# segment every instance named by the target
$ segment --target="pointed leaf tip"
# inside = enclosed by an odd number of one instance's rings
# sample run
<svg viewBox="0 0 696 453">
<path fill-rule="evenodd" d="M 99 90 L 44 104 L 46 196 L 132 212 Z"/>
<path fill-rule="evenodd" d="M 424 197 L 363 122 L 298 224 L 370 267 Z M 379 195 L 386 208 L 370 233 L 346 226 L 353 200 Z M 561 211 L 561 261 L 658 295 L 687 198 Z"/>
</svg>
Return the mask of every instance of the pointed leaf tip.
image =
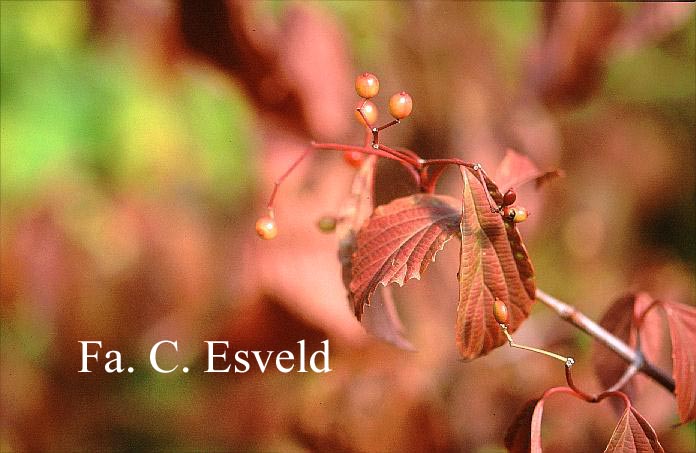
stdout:
<svg viewBox="0 0 696 453">
<path fill-rule="evenodd" d="M 625 410 L 617 425 L 605 450 L 605 453 L 665 453 L 661 445 L 654 430 L 650 425 L 634 408 L 629 405 Z"/>
</svg>

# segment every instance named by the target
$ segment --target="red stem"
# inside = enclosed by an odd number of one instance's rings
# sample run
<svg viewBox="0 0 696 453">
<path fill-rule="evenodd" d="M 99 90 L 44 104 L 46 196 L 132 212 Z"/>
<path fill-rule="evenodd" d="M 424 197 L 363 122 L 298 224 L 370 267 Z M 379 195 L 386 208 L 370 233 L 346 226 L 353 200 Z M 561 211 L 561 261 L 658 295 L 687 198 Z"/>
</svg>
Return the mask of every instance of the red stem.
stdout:
<svg viewBox="0 0 696 453">
<path fill-rule="evenodd" d="M 417 170 L 422 167 L 422 160 L 416 156 L 416 157 L 410 155 L 404 152 L 390 148 L 385 145 L 381 144 L 376 144 L 378 149 L 382 150 L 400 158 L 407 162 L 414 168 Z"/>
<path fill-rule="evenodd" d="M 284 174 L 282 175 L 275 181 L 273 190 L 268 202 L 267 207 L 269 210 L 272 217 L 272 211 L 273 205 L 278 189 L 280 185 L 288 176 L 307 156 L 311 152 L 315 149 L 309 146 L 303 153 L 299 158 L 294 161 L 292 165 L 288 168 Z"/>
</svg>

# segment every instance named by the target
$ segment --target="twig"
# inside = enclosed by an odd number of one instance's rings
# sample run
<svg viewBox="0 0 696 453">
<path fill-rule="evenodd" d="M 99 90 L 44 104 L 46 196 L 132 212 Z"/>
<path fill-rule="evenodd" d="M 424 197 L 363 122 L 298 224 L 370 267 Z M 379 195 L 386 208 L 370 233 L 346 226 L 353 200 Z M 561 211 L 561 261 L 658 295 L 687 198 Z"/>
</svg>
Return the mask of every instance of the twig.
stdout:
<svg viewBox="0 0 696 453">
<path fill-rule="evenodd" d="M 508 331 L 508 328 L 506 324 L 499 324 L 507 340 L 509 345 L 513 348 L 515 348 L 529 351 L 548 356 L 558 360 L 564 363 L 569 367 L 574 364 L 574 359 L 567 357 L 542 349 L 516 343 L 511 335 Z"/>
<path fill-rule="evenodd" d="M 650 377 L 656 382 L 672 393 L 675 391 L 675 384 L 673 379 L 666 373 L 648 361 L 638 352 L 630 347 L 625 343 L 579 311 L 575 308 L 559 300 L 539 289 L 536 290 L 536 298 L 548 307 L 555 311 L 560 318 L 580 329 L 607 347 L 618 355 L 630 365 L 636 367 L 638 371 Z"/>
</svg>

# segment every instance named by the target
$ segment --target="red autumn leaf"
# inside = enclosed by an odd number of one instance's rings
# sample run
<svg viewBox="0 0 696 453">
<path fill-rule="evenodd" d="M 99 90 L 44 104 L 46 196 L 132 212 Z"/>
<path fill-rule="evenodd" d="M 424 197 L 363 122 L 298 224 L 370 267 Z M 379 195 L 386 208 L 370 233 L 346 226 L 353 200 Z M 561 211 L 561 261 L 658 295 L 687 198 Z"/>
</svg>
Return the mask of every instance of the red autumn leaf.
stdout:
<svg viewBox="0 0 696 453">
<path fill-rule="evenodd" d="M 661 347 L 661 333 L 662 329 L 658 313 L 651 311 L 645 315 L 645 311 L 654 304 L 652 297 L 646 293 L 628 294 L 615 300 L 600 321 L 600 325 L 633 348 L 637 347 L 637 333 L 640 333 L 640 350 L 649 359 L 654 360 Z M 605 388 L 611 387 L 619 380 L 629 366 L 623 359 L 601 344 L 597 343 L 595 351 L 592 357 L 594 369 L 599 380 Z M 642 376 L 637 376 L 620 390 L 629 395 L 636 393 L 635 385 Z M 642 317 L 643 321 L 638 332 L 635 322 Z"/>
<path fill-rule="evenodd" d="M 342 265 L 343 281 L 348 290 L 352 276 L 352 257 L 357 245 L 356 233 L 373 212 L 374 188 L 374 179 L 377 157 L 369 156 L 365 160 L 354 177 L 350 196 L 344 202 L 340 210 L 337 228 L 337 235 L 339 239 L 339 259 Z M 415 350 L 413 346 L 403 335 L 404 330 L 395 308 L 390 288 L 384 287 L 377 291 L 368 310 L 364 312 L 361 322 L 367 332 L 402 349 Z"/>
<path fill-rule="evenodd" d="M 529 453 L 534 445 L 535 451 L 541 451 L 541 420 L 543 412 L 543 399 L 534 399 L 527 402 L 523 408 L 517 415 L 515 419 L 508 429 L 504 441 L 505 446 L 510 453 Z"/>
<path fill-rule="evenodd" d="M 350 299 L 356 318 L 361 319 L 365 305 L 369 305 L 372 295 L 379 284 L 386 285 L 395 282 L 402 286 L 406 280 L 413 278 L 419 279 L 437 253 L 459 230 L 460 212 L 457 208 L 458 202 L 451 197 L 425 194 L 419 194 L 397 199 L 388 204 L 377 208 L 370 219 L 360 230 L 357 236 L 357 248 L 352 258 L 352 279 L 350 283 Z"/>
<path fill-rule="evenodd" d="M 655 431 L 650 425 L 630 404 L 625 410 L 614 431 L 608 445 L 605 450 L 605 453 L 659 453 L 664 451 L 657 438 Z"/>
<path fill-rule="evenodd" d="M 456 336 L 461 358 L 470 360 L 485 354 L 506 342 L 506 338 L 493 316 L 493 302 L 498 298 L 508 307 L 509 317 L 508 330 L 514 332 L 529 313 L 535 295 L 534 271 L 525 248 L 514 224 L 505 222 L 499 214 L 492 211 L 484 188 L 478 180 L 470 175 L 468 169 L 462 168 L 463 182 L 461 233 L 462 237 L 459 277 L 460 285 Z M 486 181 L 489 191 L 499 197 L 499 192 L 492 182 Z"/>
<path fill-rule="evenodd" d="M 503 194 L 507 189 L 514 187 L 518 187 L 530 181 L 535 181 L 537 187 L 550 180 L 556 177 L 563 176 L 563 172 L 559 170 L 545 171 L 540 170 L 529 158 L 511 149 L 507 149 L 504 158 L 497 167 L 494 181 Z"/>
<path fill-rule="evenodd" d="M 622 398 L 627 404 L 626 408 L 616 427 L 604 453 L 665 453 L 654 430 L 646 420 L 631 405 L 627 397 L 623 394 Z M 548 391 L 539 399 L 529 401 L 518 414 L 506 433 L 505 440 L 505 446 L 510 453 L 542 453 L 541 432 L 541 426 L 544 404 L 544 399 L 554 393 L 563 393 L 574 394 L 574 391 L 566 387 L 562 388 L 558 387 Z"/>
<path fill-rule="evenodd" d="M 673 376 L 676 386 L 675 391 L 680 419 L 683 424 L 696 419 L 696 347 L 696 308 L 682 304 L 670 302 L 663 302 L 662 305 L 667 316 L 672 346 Z"/>
</svg>

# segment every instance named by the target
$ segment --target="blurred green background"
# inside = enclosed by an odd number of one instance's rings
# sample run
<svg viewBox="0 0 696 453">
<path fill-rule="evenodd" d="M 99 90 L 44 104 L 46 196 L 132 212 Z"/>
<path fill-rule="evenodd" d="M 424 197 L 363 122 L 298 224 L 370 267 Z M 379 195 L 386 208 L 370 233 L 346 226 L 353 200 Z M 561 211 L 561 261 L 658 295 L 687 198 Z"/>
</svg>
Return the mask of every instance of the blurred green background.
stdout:
<svg viewBox="0 0 696 453">
<path fill-rule="evenodd" d="M 362 136 L 353 116 L 353 76 L 367 69 L 379 75 L 385 95 L 404 88 L 414 95 L 415 114 L 387 136 L 391 144 L 408 146 L 426 157 L 461 157 L 493 167 L 508 146 L 528 154 L 544 168 L 563 167 L 568 177 L 538 194 L 524 193 L 534 216 L 523 230 L 543 288 L 599 318 L 612 299 L 628 290 L 648 290 L 655 296 L 693 304 L 695 292 L 696 28 L 692 5 L 405 2 L 147 2 L 1 1 L 0 6 L 0 121 L 1 406 L 0 451 L 502 451 L 502 433 L 524 401 L 563 381 L 557 370 L 544 362 L 530 371 L 519 353 L 498 351 L 469 365 L 457 362 L 453 336 L 456 294 L 456 247 L 447 250 L 422 281 L 396 292 L 409 338 L 421 352 L 410 355 L 368 338 L 346 309 L 334 238 L 313 230 L 315 218 L 334 211 L 349 188 L 351 172 L 338 155 L 319 155 L 292 176 L 279 194 L 278 216 L 282 236 L 272 244 L 261 243 L 253 234 L 254 219 L 262 213 L 273 181 L 312 139 L 359 144 Z M 176 338 L 193 369 L 203 369 L 204 340 L 229 339 L 240 349 L 292 348 L 303 337 L 315 341 L 329 337 L 335 346 L 332 375 L 172 376 L 150 372 L 145 352 L 155 340 Z M 564 425 L 561 404 L 549 410 L 549 451 L 594 451 L 606 444 L 616 419 L 610 408 L 578 408 L 573 426 Z M 523 340 L 579 356 L 580 377 L 592 382 L 590 341 L 540 308 L 519 333 Z M 689 451 L 694 425 L 671 430 L 676 418 L 672 397 L 652 386 L 638 403 L 670 452 Z M 98 339 L 134 358 L 136 374 L 79 376 L 79 340 Z M 382 202 L 412 190 L 398 168 L 380 166 L 377 199 Z M 454 177 L 442 190 L 457 191 Z"/>
</svg>

